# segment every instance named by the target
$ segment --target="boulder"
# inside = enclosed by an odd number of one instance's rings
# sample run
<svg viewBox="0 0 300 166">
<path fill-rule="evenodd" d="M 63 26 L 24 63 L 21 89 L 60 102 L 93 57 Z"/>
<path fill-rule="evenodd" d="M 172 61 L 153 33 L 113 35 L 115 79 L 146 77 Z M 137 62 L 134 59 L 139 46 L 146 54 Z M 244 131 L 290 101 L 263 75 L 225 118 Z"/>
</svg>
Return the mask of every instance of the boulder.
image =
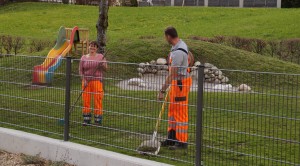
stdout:
<svg viewBox="0 0 300 166">
<path fill-rule="evenodd" d="M 156 65 L 156 64 L 155 60 L 151 60 L 153 61 L 150 61 L 151 66 L 152 65 Z"/>
<path fill-rule="evenodd" d="M 221 81 L 222 83 L 226 83 L 230 81 L 229 80 L 228 77 L 224 77 Z"/>
<path fill-rule="evenodd" d="M 129 80 L 128 81 L 128 85 L 141 86 L 145 86 L 146 85 L 144 80 L 143 80 L 139 78 L 133 78 Z"/>
<path fill-rule="evenodd" d="M 251 87 L 246 84 L 241 84 L 238 88 L 239 91 L 247 91 L 245 92 L 251 91 Z"/>
<path fill-rule="evenodd" d="M 218 71 L 218 68 L 214 66 L 212 68 L 211 66 L 211 71 L 215 72 Z"/>
<path fill-rule="evenodd" d="M 166 65 L 167 64 L 167 60 L 164 58 L 158 58 L 156 62 L 157 65 Z"/>
<path fill-rule="evenodd" d="M 204 63 L 205 68 L 211 68 L 215 65 L 213 65 L 209 63 Z"/>
<path fill-rule="evenodd" d="M 205 74 L 205 78 L 209 78 L 211 77 L 207 74 Z"/>
<path fill-rule="evenodd" d="M 197 61 L 194 63 L 195 64 L 193 65 L 197 67 L 201 65 L 201 62 Z"/>
<path fill-rule="evenodd" d="M 217 77 L 217 78 L 221 80 L 225 77 L 224 76 L 219 74 Z"/>
<path fill-rule="evenodd" d="M 137 70 L 138 72 L 143 74 L 144 72 L 145 74 L 145 70 L 142 68 L 137 68 Z"/>
<path fill-rule="evenodd" d="M 208 74 L 209 71 L 206 67 L 204 70 L 204 74 Z"/>
<path fill-rule="evenodd" d="M 218 79 L 215 79 L 214 83 L 216 84 L 220 84 L 222 82 Z"/>
<path fill-rule="evenodd" d="M 156 69 L 152 69 L 151 73 L 155 74 L 155 72 L 156 74 L 158 70 Z"/>
<path fill-rule="evenodd" d="M 168 75 L 168 71 L 164 70 L 159 70 L 159 72 L 158 70 L 156 74 L 160 76 L 167 76 Z"/>
<path fill-rule="evenodd" d="M 222 75 L 223 74 L 221 70 L 218 70 L 213 73 L 217 76 L 220 75 Z"/>
<path fill-rule="evenodd" d="M 215 85 L 213 88 L 213 89 L 218 90 L 228 90 L 232 88 L 232 85 L 230 84 L 224 84 L 226 85 L 222 84 L 217 84 L 219 85 Z"/>
<path fill-rule="evenodd" d="M 145 67 L 145 63 L 140 63 L 139 66 L 139 68 L 144 68 Z"/>
<path fill-rule="evenodd" d="M 166 65 L 163 65 L 162 68 L 162 70 L 164 70 L 168 71 L 169 69 L 170 68 Z"/>
</svg>

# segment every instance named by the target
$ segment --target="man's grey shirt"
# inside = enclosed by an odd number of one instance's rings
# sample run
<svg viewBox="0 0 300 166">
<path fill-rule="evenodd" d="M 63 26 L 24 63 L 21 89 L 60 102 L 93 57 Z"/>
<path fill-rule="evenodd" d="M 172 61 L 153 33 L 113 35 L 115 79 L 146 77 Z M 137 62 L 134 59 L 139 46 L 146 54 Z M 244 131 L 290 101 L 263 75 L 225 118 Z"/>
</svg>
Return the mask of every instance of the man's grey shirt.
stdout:
<svg viewBox="0 0 300 166">
<path fill-rule="evenodd" d="M 171 57 L 170 55 L 171 61 L 172 61 L 171 66 L 179 67 L 178 70 L 178 74 L 179 76 L 183 76 L 188 77 L 188 75 L 189 75 L 187 71 L 188 65 L 188 56 L 185 52 L 181 50 L 176 50 L 179 48 L 186 50 L 188 53 L 188 48 L 186 44 L 181 40 L 179 40 L 179 42 L 174 46 L 172 46 L 171 51 Z"/>
</svg>

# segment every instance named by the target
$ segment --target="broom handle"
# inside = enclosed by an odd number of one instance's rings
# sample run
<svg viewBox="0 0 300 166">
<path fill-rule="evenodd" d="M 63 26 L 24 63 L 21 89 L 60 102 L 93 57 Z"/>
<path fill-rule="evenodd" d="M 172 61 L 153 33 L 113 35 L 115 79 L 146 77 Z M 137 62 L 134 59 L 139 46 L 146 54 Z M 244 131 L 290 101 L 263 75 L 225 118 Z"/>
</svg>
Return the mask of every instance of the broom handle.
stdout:
<svg viewBox="0 0 300 166">
<path fill-rule="evenodd" d="M 158 130 L 158 129 L 162 115 L 164 112 L 166 103 L 168 99 L 169 91 L 170 88 L 168 88 L 166 92 L 167 92 L 163 103 L 161 109 L 159 116 L 157 119 L 156 125 L 155 128 L 155 132 L 159 131 Z"/>
</svg>

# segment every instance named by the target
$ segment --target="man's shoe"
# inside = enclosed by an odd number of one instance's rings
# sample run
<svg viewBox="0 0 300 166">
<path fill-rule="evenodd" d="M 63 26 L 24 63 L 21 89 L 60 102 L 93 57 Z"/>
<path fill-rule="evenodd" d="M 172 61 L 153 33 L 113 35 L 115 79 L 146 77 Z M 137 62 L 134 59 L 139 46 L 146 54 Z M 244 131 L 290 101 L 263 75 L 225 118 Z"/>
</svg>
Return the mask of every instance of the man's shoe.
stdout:
<svg viewBox="0 0 300 166">
<path fill-rule="evenodd" d="M 164 147 L 171 146 L 175 145 L 176 140 L 177 142 L 176 137 L 176 131 L 175 130 L 172 130 L 168 131 L 168 137 L 165 141 L 161 141 L 161 146 Z"/>
<path fill-rule="evenodd" d="M 187 143 L 177 142 L 176 141 L 175 145 L 169 147 L 169 150 L 185 149 L 187 149 L 188 145 Z"/>
<path fill-rule="evenodd" d="M 161 146 L 164 147 L 170 146 L 174 146 L 176 141 L 175 140 L 171 140 L 167 139 L 164 141 L 159 141 L 161 142 Z"/>
</svg>

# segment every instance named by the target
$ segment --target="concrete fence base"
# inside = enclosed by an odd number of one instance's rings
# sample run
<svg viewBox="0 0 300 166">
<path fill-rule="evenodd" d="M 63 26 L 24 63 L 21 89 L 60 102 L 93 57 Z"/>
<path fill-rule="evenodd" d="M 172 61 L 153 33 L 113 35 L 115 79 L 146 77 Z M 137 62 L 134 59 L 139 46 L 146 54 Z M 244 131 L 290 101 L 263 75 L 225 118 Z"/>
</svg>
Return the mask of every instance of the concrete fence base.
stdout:
<svg viewBox="0 0 300 166">
<path fill-rule="evenodd" d="M 14 153 L 21 153 L 29 155 L 35 155 L 39 154 L 43 158 L 54 161 L 62 161 L 79 166 L 167 166 L 169 165 L 153 161 L 137 158 L 113 152 L 99 149 L 87 146 L 69 142 L 67 142 L 37 135 L 15 130 L 3 128 L 0 127 L 0 149 L 3 150 Z"/>
</svg>

